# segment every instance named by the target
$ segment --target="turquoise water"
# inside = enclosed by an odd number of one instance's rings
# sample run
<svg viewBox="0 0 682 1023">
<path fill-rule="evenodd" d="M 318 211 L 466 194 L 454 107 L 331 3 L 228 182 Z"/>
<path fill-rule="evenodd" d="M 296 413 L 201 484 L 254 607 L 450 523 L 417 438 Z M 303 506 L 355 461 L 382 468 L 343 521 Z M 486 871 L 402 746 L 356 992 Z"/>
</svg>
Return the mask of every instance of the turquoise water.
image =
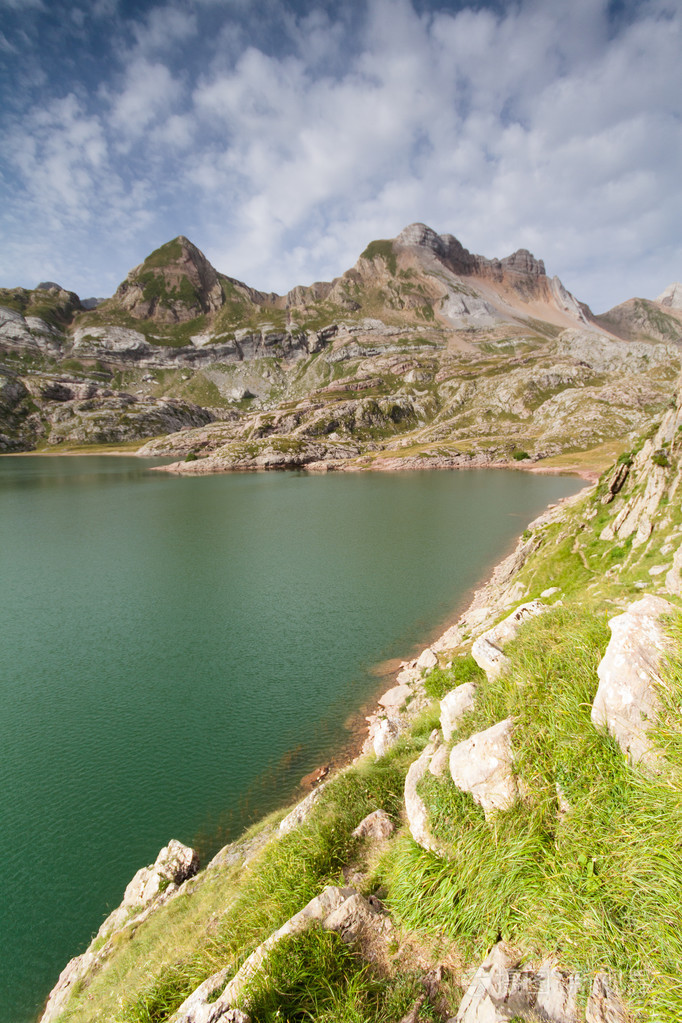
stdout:
<svg viewBox="0 0 682 1023">
<path fill-rule="evenodd" d="M 147 471 L 150 463 L 131 457 L 0 458 L 0 816 L 5 864 L 0 910 L 0 1021 L 19 1023 L 33 1019 L 66 961 L 83 949 L 136 870 L 151 861 L 172 836 L 199 848 L 204 861 L 243 826 L 289 797 L 304 774 L 350 744 L 346 721 L 388 684 L 371 671 L 380 661 L 412 655 L 454 611 L 525 526 L 547 503 L 579 489 L 579 480 L 492 471 L 344 475 L 248 474 L 185 478 Z"/>
</svg>

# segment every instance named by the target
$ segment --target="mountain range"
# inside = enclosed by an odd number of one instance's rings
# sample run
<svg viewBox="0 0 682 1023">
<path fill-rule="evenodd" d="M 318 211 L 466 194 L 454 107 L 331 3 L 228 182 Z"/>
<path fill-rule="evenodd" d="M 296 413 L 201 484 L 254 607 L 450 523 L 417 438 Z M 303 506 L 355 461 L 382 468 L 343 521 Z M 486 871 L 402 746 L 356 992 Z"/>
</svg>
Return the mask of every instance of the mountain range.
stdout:
<svg viewBox="0 0 682 1023">
<path fill-rule="evenodd" d="M 682 360 L 682 285 L 673 284 L 654 301 L 636 297 L 597 316 L 524 248 L 501 260 L 472 254 L 451 234 L 440 235 L 423 224 L 410 224 L 395 239 L 371 241 L 353 267 L 332 281 L 293 288 L 286 296 L 261 292 L 216 270 L 196 246 L 182 235 L 165 244 L 132 269 L 109 300 L 83 299 L 50 281 L 33 289 L 0 289 L 0 451 L 53 450 L 103 444 L 141 449 L 142 453 L 178 455 L 177 470 L 190 473 L 253 467 L 380 468 L 545 462 L 547 466 L 592 450 L 596 463 L 667 403 Z"/>
</svg>

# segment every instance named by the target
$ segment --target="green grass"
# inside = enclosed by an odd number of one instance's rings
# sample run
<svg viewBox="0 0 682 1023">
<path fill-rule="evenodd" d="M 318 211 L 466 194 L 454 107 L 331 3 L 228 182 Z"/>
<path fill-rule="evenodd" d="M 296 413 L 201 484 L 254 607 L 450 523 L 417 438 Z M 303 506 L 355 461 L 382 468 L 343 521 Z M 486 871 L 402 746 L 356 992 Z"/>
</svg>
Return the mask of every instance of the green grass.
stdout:
<svg viewBox="0 0 682 1023">
<path fill-rule="evenodd" d="M 431 699 L 439 700 L 457 686 L 470 682 L 479 684 L 486 680 L 485 674 L 469 653 L 464 656 L 454 658 L 450 667 L 445 669 L 435 668 L 425 678 L 424 685 L 426 693 Z"/>
<path fill-rule="evenodd" d="M 144 268 L 148 270 L 159 268 L 163 268 L 180 259 L 182 255 L 182 245 L 177 237 L 156 249 L 146 257 L 143 264 Z"/>
<path fill-rule="evenodd" d="M 682 989 L 678 966 L 682 948 L 679 920 L 682 877 L 679 866 L 682 829 L 682 657 L 676 657 L 666 673 L 665 706 L 657 737 L 669 760 L 665 773 L 654 779 L 629 766 L 614 740 L 592 726 L 589 714 L 597 683 L 596 669 L 609 636 L 604 615 L 585 606 L 555 609 L 526 625 L 505 649 L 513 661 L 508 674 L 483 688 L 475 711 L 463 721 L 455 741 L 510 715 L 514 717 L 515 768 L 525 799 L 487 824 L 479 808 L 448 781 L 425 777 L 420 790 L 429 807 L 433 834 L 448 847 L 448 857 L 437 857 L 403 838 L 385 859 L 380 876 L 389 893 L 388 906 L 410 927 L 447 934 L 468 955 L 481 957 L 500 934 L 539 956 L 554 952 L 569 969 L 588 975 L 603 967 L 619 977 L 624 993 L 638 1020 L 682 1019 Z M 570 805 L 568 812 L 559 812 L 557 785 Z M 682 624 L 675 624 L 676 648 L 682 651 Z"/>
<path fill-rule="evenodd" d="M 368 245 L 361 255 L 362 258 L 373 261 L 380 257 L 385 263 L 391 275 L 395 275 L 397 271 L 397 264 L 392 241 L 390 240 L 375 240 Z"/>
<path fill-rule="evenodd" d="M 284 938 L 268 956 L 264 969 L 246 993 L 244 1002 L 253 1023 L 302 1023 L 313 1020 L 317 1023 L 394 1023 L 411 1008 L 422 990 L 415 975 L 394 977 L 384 976 L 374 970 L 337 935 L 317 928 L 299 936 Z M 438 1018 L 426 1007 L 419 1017 L 424 1021 Z"/>
</svg>

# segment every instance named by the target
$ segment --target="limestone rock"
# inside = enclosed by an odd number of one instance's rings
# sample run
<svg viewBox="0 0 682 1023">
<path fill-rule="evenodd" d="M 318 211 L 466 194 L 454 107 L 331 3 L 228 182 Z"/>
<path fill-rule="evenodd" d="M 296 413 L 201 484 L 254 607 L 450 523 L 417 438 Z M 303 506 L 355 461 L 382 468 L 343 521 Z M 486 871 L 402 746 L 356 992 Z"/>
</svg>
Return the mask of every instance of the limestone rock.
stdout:
<svg viewBox="0 0 682 1023">
<path fill-rule="evenodd" d="M 657 759 L 647 735 L 648 729 L 655 721 L 659 706 L 657 688 L 661 659 L 669 645 L 661 623 L 662 615 L 675 613 L 675 608 L 662 598 L 648 595 L 630 606 L 626 612 L 611 619 L 609 623 L 612 634 L 605 655 L 598 668 L 599 684 L 591 712 L 592 723 L 597 727 L 606 726 L 633 763 L 643 761 L 650 767 L 655 766 Z"/>
<path fill-rule="evenodd" d="M 222 999 L 216 1000 L 216 994 L 222 991 L 227 981 L 228 968 L 223 968 L 203 982 L 181 1005 L 171 1018 L 172 1023 L 216 1023 L 220 1020 L 226 1023 L 229 1018 L 228 1013 L 239 1012 L 221 1004 Z M 231 1023 L 247 1023 L 249 1017 L 242 1013 L 243 1019 L 232 1017 Z"/>
<path fill-rule="evenodd" d="M 418 784 L 426 772 L 435 750 L 435 744 L 431 741 L 425 748 L 419 757 L 411 765 L 406 775 L 404 791 L 404 804 L 410 832 L 414 840 L 425 849 L 437 853 L 442 852 L 431 835 L 428 823 L 428 813 L 426 805 L 417 791 Z"/>
<path fill-rule="evenodd" d="M 378 699 L 378 703 L 385 708 L 392 708 L 396 709 L 404 705 L 406 701 L 411 694 L 411 688 L 407 685 L 398 685 L 388 690 Z"/>
<path fill-rule="evenodd" d="M 456 729 L 460 720 L 465 713 L 473 708 L 475 700 L 476 687 L 474 683 L 470 682 L 461 685 L 446 694 L 440 702 L 440 721 L 444 739 L 448 742 Z"/>
<path fill-rule="evenodd" d="M 392 835 L 395 830 L 395 825 L 387 813 L 384 810 L 378 809 L 365 817 L 355 829 L 352 833 L 352 837 L 363 838 L 368 838 L 377 841 L 385 841 Z"/>
<path fill-rule="evenodd" d="M 538 600 L 534 600 L 521 605 L 505 619 L 479 637 L 472 646 L 471 652 L 477 664 L 483 669 L 490 680 L 499 677 L 509 666 L 509 659 L 502 653 L 502 647 L 509 641 L 514 638 L 520 626 L 527 620 L 547 610 L 547 606 Z"/>
<path fill-rule="evenodd" d="M 386 717 L 374 717 L 370 724 L 368 740 L 369 746 L 374 752 L 376 757 L 380 757 L 384 755 L 397 738 L 399 734 L 398 726 L 390 719 Z"/>
<path fill-rule="evenodd" d="M 128 328 L 112 326 L 91 326 L 77 329 L 74 334 L 73 347 L 74 356 L 96 353 L 101 355 L 104 351 L 114 353 L 118 355 L 140 355 L 150 351 L 151 347 L 142 333 Z"/>
<path fill-rule="evenodd" d="M 628 1023 L 628 1016 L 618 996 L 613 990 L 606 974 L 598 973 L 595 977 L 587 1003 L 585 1017 L 586 1023 Z"/>
<path fill-rule="evenodd" d="M 492 811 L 509 809 L 518 797 L 518 788 L 513 772 L 513 757 L 511 741 L 513 718 L 507 718 L 487 729 L 472 736 L 453 747 L 449 763 L 451 776 L 458 788 L 470 793 L 487 815 Z"/>
<path fill-rule="evenodd" d="M 124 906 L 133 906 L 144 904 L 154 897 L 169 883 L 179 884 L 196 873 L 199 866 L 198 854 L 190 847 L 184 845 L 173 838 L 167 846 L 161 849 L 154 864 L 138 871 L 126 888 L 123 901 Z"/>
<path fill-rule="evenodd" d="M 665 582 L 666 589 L 671 595 L 682 596 L 682 544 L 679 545 L 673 556 L 672 566 L 666 575 Z"/>
<path fill-rule="evenodd" d="M 659 304 L 672 309 L 682 310 L 682 283 L 676 282 L 667 287 L 655 300 Z"/>
<path fill-rule="evenodd" d="M 551 960 L 544 961 L 538 970 L 518 966 L 518 960 L 509 954 L 501 942 L 493 948 L 476 973 L 462 1000 L 457 1015 L 450 1023 L 505 1023 L 515 1018 L 542 1020 L 546 1023 L 578 1023 L 577 996 L 579 978 L 557 968 Z"/>
<path fill-rule="evenodd" d="M 317 922 L 326 929 L 337 931 L 344 941 L 351 942 L 384 938 L 391 928 L 390 921 L 381 914 L 378 900 L 371 898 L 367 901 L 353 889 L 328 886 L 324 890 L 255 949 L 217 997 L 226 975 L 226 970 L 219 971 L 206 981 L 190 995 L 170 1019 L 169 1023 L 227 1023 L 248 1023 L 248 1015 L 229 1015 L 263 965 L 269 953 L 284 937 L 301 934 Z"/>
<path fill-rule="evenodd" d="M 450 751 L 446 745 L 442 744 L 437 748 L 430 761 L 428 769 L 431 774 L 436 777 L 441 777 L 447 772 L 448 768 Z"/>
<path fill-rule="evenodd" d="M 287 834 L 297 828 L 305 821 L 312 811 L 327 783 L 323 782 L 314 789 L 299 803 L 294 808 L 280 823 L 279 828 L 280 834 Z"/>
<path fill-rule="evenodd" d="M 437 656 L 431 648 L 426 648 L 420 655 L 416 663 L 416 667 L 421 671 L 427 670 L 436 666 L 438 662 Z"/>
<path fill-rule="evenodd" d="M 494 680 L 504 673 L 509 667 L 511 663 L 496 643 L 490 638 L 489 633 L 477 638 L 472 647 L 472 655 L 477 664 L 486 674 L 489 680 Z"/>
<path fill-rule="evenodd" d="M 384 936 L 391 927 L 390 920 L 382 915 L 372 903 L 372 899 L 368 900 L 357 894 L 353 894 L 347 899 L 335 910 L 328 915 L 324 921 L 325 929 L 336 932 L 347 944 L 361 941 L 365 938 L 380 935 Z"/>
<path fill-rule="evenodd" d="M 121 905 L 108 916 L 101 926 L 95 940 L 107 939 L 116 930 L 126 924 L 132 910 L 145 909 L 135 920 L 140 921 L 159 903 L 171 894 L 171 890 L 196 873 L 199 865 L 198 856 L 194 850 L 173 839 L 160 852 L 154 864 L 138 871 L 127 887 Z M 106 944 L 95 951 L 94 941 L 86 952 L 72 959 L 62 972 L 48 998 L 40 1023 L 51 1023 L 61 1015 L 68 1002 L 75 985 L 92 976 L 106 958 L 110 947 Z M 160 894 L 165 886 L 165 895 Z"/>
</svg>

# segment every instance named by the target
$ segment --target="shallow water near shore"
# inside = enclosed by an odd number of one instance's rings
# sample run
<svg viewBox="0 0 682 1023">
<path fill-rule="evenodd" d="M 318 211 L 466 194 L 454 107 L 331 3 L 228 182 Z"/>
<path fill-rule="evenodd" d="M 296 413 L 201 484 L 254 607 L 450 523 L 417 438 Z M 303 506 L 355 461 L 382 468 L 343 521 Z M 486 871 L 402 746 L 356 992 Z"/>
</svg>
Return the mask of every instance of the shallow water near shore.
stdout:
<svg viewBox="0 0 682 1023">
<path fill-rule="evenodd" d="M 347 475 L 245 474 L 185 478 L 147 471 L 156 462 L 128 457 L 34 457 L 0 459 L 0 630 L 0 820 L 7 862 L 0 909 L 0 1022 L 32 1021 L 68 958 L 82 951 L 108 911 L 118 904 L 128 881 L 172 836 L 199 848 L 204 862 L 244 826 L 289 798 L 304 774 L 350 746 L 353 737 L 344 724 L 385 686 L 372 669 L 381 662 L 414 654 L 512 545 L 514 539 L 548 503 L 580 489 L 581 480 L 490 470 Z"/>
</svg>

